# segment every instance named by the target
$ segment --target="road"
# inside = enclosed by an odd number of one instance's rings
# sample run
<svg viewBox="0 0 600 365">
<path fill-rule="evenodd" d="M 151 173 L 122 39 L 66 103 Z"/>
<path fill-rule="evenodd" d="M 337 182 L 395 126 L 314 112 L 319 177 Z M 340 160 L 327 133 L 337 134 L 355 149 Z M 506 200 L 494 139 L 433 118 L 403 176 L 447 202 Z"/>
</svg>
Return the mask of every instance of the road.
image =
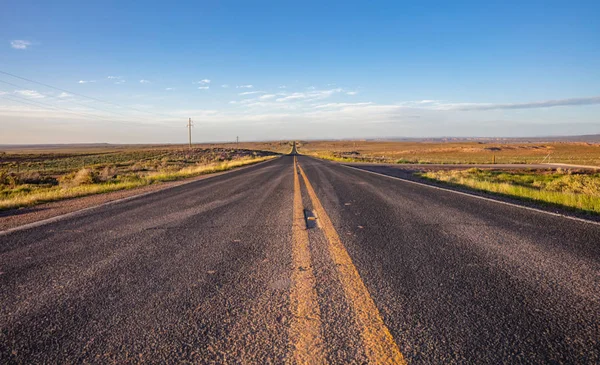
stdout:
<svg viewBox="0 0 600 365">
<path fill-rule="evenodd" d="M 460 363 L 489 364 L 600 363 L 600 226 L 424 186 L 304 156 L 284 156 L 269 162 L 88 211 L 44 225 L 0 235 L 0 363 L 275 363 Z"/>
</svg>

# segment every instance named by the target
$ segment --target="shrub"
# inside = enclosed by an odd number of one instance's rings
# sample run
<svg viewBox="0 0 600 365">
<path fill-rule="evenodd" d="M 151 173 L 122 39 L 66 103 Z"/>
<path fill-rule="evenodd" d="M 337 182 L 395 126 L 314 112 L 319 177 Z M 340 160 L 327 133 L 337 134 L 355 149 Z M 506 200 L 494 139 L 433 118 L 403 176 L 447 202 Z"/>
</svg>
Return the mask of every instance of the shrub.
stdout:
<svg viewBox="0 0 600 365">
<path fill-rule="evenodd" d="M 113 165 L 108 165 L 104 167 L 104 168 L 99 174 L 97 178 L 99 182 L 106 182 L 111 180 L 115 178 L 116 176 L 116 167 Z"/>
<path fill-rule="evenodd" d="M 95 181 L 95 175 L 93 171 L 91 169 L 83 168 L 78 171 L 75 175 L 71 181 L 73 185 L 77 186 L 82 185 L 93 184 Z"/>
</svg>

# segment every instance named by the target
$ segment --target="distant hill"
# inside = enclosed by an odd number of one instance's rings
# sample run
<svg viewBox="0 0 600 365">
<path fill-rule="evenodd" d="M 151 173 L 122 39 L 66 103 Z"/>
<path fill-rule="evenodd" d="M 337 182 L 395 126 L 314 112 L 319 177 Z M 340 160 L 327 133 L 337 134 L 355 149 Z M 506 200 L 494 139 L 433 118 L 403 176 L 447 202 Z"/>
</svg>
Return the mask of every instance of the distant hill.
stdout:
<svg viewBox="0 0 600 365">
<path fill-rule="evenodd" d="M 399 137 L 362 139 L 368 141 L 397 141 L 428 142 L 465 142 L 469 141 L 473 142 L 487 142 L 502 143 L 521 142 L 519 143 L 533 142 L 537 143 L 542 142 L 573 142 L 596 143 L 600 143 L 600 134 L 594 134 L 592 135 L 562 136 L 530 137 L 448 137 L 426 138 L 411 138 Z"/>
</svg>

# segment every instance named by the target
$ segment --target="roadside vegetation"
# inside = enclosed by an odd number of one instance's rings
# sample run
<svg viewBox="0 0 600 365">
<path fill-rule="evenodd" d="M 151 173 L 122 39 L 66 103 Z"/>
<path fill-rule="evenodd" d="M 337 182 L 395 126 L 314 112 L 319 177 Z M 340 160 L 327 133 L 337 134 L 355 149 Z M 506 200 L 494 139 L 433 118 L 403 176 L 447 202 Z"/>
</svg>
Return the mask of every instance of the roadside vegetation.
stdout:
<svg viewBox="0 0 600 365">
<path fill-rule="evenodd" d="M 580 165 L 600 166 L 600 143 L 578 142 L 532 142 L 460 141 L 411 142 L 403 141 L 396 142 L 380 141 L 304 141 L 299 144 L 299 152 L 325 159 L 343 162 L 362 162 L 400 164 L 481 164 L 513 164 L 560 163 Z"/>
<path fill-rule="evenodd" d="M 170 147 L 137 150 L 131 149 L 120 151 L 95 151 L 89 153 L 57 151 L 53 153 L 8 153 L 0 154 L 0 210 L 11 209 L 30 206 L 46 202 L 133 188 L 228 170 L 237 167 L 267 160 L 276 157 L 278 153 L 269 151 L 227 148 L 195 148 Z"/>
<path fill-rule="evenodd" d="M 473 189 L 507 196 L 514 197 L 596 213 L 600 213 L 600 174 L 580 171 L 558 169 L 541 172 L 537 171 L 530 171 L 520 172 L 485 170 L 473 168 L 466 170 L 454 170 L 434 171 L 419 173 L 418 176 L 455 185 L 465 186 Z"/>
</svg>

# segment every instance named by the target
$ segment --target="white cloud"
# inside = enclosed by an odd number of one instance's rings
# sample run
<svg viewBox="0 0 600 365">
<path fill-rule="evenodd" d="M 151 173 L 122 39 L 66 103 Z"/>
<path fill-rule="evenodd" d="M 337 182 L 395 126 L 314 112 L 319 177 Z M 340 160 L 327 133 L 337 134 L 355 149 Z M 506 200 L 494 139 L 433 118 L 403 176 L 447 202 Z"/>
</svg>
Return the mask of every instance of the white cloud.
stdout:
<svg viewBox="0 0 600 365">
<path fill-rule="evenodd" d="M 72 96 L 71 94 L 64 92 L 60 92 L 62 93 L 57 96 L 60 98 L 67 98 Z"/>
<path fill-rule="evenodd" d="M 477 110 L 521 109 L 544 108 L 562 106 L 572 106 L 589 105 L 600 104 L 600 96 L 596 96 L 594 97 L 570 98 L 566 99 L 550 100 L 534 102 L 518 103 L 494 104 L 472 104 L 456 105 L 455 109 L 466 111 Z"/>
<path fill-rule="evenodd" d="M 171 91 L 175 89 L 171 87 L 170 87 L 165 88 L 166 91 Z"/>
<path fill-rule="evenodd" d="M 259 99 L 264 100 L 266 100 L 271 99 L 276 97 L 276 95 L 274 94 L 266 94 L 261 96 L 260 95 Z"/>
<path fill-rule="evenodd" d="M 149 84 L 150 82 L 150 81 L 145 79 L 141 79 L 139 82 L 142 84 Z"/>
<path fill-rule="evenodd" d="M 545 108 L 561 106 L 575 106 L 600 104 L 600 96 L 573 98 L 550 100 L 519 103 L 457 103 L 445 102 L 437 100 L 432 100 L 410 101 L 399 103 L 399 105 L 406 107 L 418 108 L 434 110 L 479 111 L 502 110 L 530 109 L 539 108 Z"/>
<path fill-rule="evenodd" d="M 126 82 L 121 76 L 108 76 L 107 79 L 115 81 L 114 82 L 114 84 L 118 85 L 122 84 Z"/>
<path fill-rule="evenodd" d="M 281 98 L 276 99 L 276 101 L 280 102 L 296 100 L 301 99 L 305 99 L 306 97 L 306 93 L 294 93 Z"/>
<path fill-rule="evenodd" d="M 356 91 L 348 91 L 350 92 L 346 92 L 346 94 L 351 96 L 356 95 L 359 93 Z"/>
<path fill-rule="evenodd" d="M 340 88 L 324 90 L 315 90 L 307 92 L 296 92 L 285 96 L 281 98 L 276 99 L 277 102 L 285 102 L 299 100 L 317 100 L 327 98 L 337 93 L 343 92 L 344 90 Z"/>
<path fill-rule="evenodd" d="M 97 81 L 95 80 L 79 80 L 78 83 L 81 84 L 94 83 Z"/>
<path fill-rule="evenodd" d="M 211 82 L 212 81 L 208 79 L 204 79 L 199 81 L 193 82 L 193 84 L 206 85 L 210 84 Z"/>
<path fill-rule="evenodd" d="M 317 105 L 313 107 L 316 109 L 330 109 L 335 108 L 352 107 L 356 107 L 372 105 L 374 104 L 371 102 L 363 102 L 361 103 L 332 103 Z"/>
<path fill-rule="evenodd" d="M 235 87 L 238 88 L 245 88 L 250 89 L 254 88 L 254 86 L 250 84 L 246 85 L 239 85 Z"/>
<path fill-rule="evenodd" d="M 22 50 L 28 49 L 32 44 L 30 41 L 24 40 L 12 40 L 10 43 L 12 48 Z"/>
<path fill-rule="evenodd" d="M 35 99 L 44 98 L 45 96 L 37 91 L 35 90 L 15 90 L 14 93 L 22 96 Z"/>
<path fill-rule="evenodd" d="M 198 88 L 198 89 L 203 90 L 207 90 L 211 87 L 207 86 L 201 86 L 199 87 Z"/>
<path fill-rule="evenodd" d="M 281 89 L 285 89 L 288 88 L 284 85 L 281 85 L 277 88 Z"/>
<path fill-rule="evenodd" d="M 220 86 L 223 88 L 229 88 L 229 85 L 228 84 L 224 84 Z"/>
<path fill-rule="evenodd" d="M 237 94 L 241 96 L 250 95 L 262 93 L 261 91 L 251 91 L 247 92 L 244 92 Z"/>
<path fill-rule="evenodd" d="M 336 102 L 335 95 L 345 95 L 346 91 L 327 93 L 323 90 L 314 90 L 321 95 L 333 95 L 331 99 L 320 99 L 315 102 L 309 101 L 316 96 L 306 97 L 309 92 L 301 93 L 304 98 L 297 102 L 281 103 L 273 100 L 261 101 L 259 96 L 231 102 L 220 110 L 157 110 L 176 117 L 172 118 L 159 118 L 144 125 L 140 131 L 153 131 L 135 140 L 119 140 L 121 134 L 118 128 L 108 128 L 105 121 L 97 121 L 98 129 L 91 129 L 95 123 L 80 123 L 83 117 L 47 108 L 32 107 L 0 102 L 0 118 L 3 122 L 3 131 L 0 135 L 0 140 L 5 141 L 24 143 L 30 140 L 32 136 L 41 138 L 38 143 L 61 140 L 66 143 L 86 139 L 81 136 L 100 135 L 111 141 L 140 142 L 155 139 L 159 141 L 177 141 L 181 138 L 179 132 L 171 132 L 172 121 L 177 120 L 178 115 L 186 120 L 188 116 L 203 121 L 203 138 L 216 141 L 225 139 L 234 130 L 241 130 L 240 134 L 254 139 L 277 138 L 342 138 L 354 137 L 371 138 L 398 136 L 456 136 L 481 135 L 485 136 L 522 135 L 539 135 L 572 133 L 574 127 L 580 134 L 591 133 L 597 128 L 597 119 L 594 113 L 569 114 L 560 112 L 543 114 L 538 120 L 523 122 L 518 118 L 499 118 L 497 114 L 472 108 L 508 107 L 515 108 L 517 104 L 450 103 L 432 100 L 423 100 L 396 104 L 352 103 Z M 600 97 L 590 97 L 518 104 L 520 108 L 565 105 L 588 105 L 600 102 Z M 34 132 L 22 137 L 22 121 L 29 119 L 36 120 L 56 119 L 60 123 L 66 122 L 64 128 L 57 131 L 55 124 L 45 130 L 47 123 L 33 123 Z M 79 135 L 73 132 L 73 126 L 83 126 Z M 477 111 L 462 111 L 458 108 L 469 108 Z M 15 126 L 8 132 L 6 126 L 10 124 Z"/>
</svg>

